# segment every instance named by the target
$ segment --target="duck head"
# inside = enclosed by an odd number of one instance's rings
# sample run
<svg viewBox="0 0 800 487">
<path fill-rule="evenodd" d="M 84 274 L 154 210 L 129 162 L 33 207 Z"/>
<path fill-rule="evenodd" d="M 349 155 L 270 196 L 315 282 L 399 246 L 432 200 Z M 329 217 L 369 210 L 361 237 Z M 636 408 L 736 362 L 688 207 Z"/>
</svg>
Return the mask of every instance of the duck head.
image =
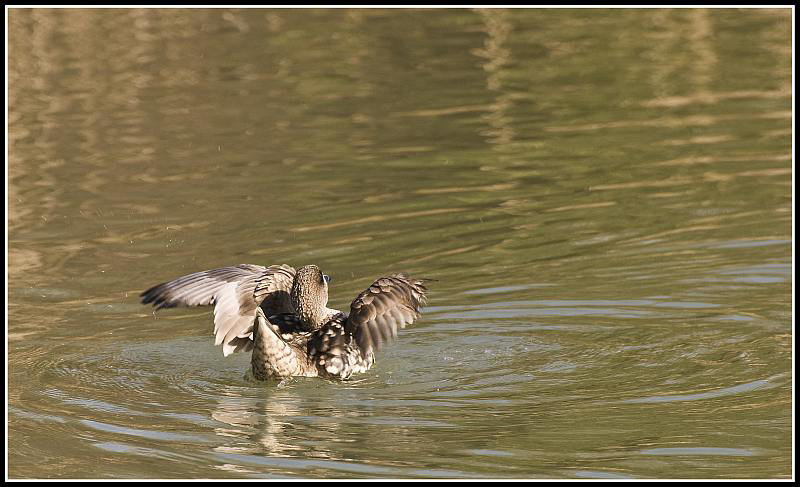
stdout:
<svg viewBox="0 0 800 487">
<path fill-rule="evenodd" d="M 323 325 L 326 314 L 328 297 L 328 284 L 330 277 L 322 273 L 317 265 L 307 265 L 299 268 L 296 272 L 290 296 L 291 302 L 298 317 L 307 325 L 313 329 Z"/>
</svg>

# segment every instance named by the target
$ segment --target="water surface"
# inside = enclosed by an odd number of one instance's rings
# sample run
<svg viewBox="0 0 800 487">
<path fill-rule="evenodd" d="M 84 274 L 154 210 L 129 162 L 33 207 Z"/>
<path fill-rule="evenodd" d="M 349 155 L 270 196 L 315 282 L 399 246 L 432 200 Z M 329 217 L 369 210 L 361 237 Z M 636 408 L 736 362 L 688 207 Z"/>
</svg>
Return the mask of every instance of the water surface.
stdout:
<svg viewBox="0 0 800 487">
<path fill-rule="evenodd" d="M 792 315 L 791 11 L 786 9 L 510 10 L 13 9 L 9 12 L 8 297 L 8 475 L 12 478 L 374 478 L 789 478 L 792 473 Z M 239 263 L 319 265 L 331 276 L 331 306 L 342 309 L 377 276 L 399 270 L 434 279 L 424 317 L 381 353 L 373 370 L 345 384 L 302 378 L 279 385 L 246 381 L 247 356 L 224 357 L 213 345 L 211 309 L 151 310 L 137 303 L 140 291 L 189 272 Z"/>
</svg>

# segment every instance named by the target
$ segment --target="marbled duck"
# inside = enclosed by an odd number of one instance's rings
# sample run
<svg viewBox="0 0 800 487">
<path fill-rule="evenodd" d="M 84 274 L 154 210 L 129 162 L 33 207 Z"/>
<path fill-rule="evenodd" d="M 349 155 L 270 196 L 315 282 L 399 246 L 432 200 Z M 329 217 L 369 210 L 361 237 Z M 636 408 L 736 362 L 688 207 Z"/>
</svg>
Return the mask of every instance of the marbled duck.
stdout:
<svg viewBox="0 0 800 487">
<path fill-rule="evenodd" d="M 215 345 L 222 344 L 224 357 L 236 352 L 253 350 L 251 359 L 253 376 L 257 379 L 284 378 L 292 376 L 325 377 L 335 379 L 347 379 L 354 373 L 366 371 L 374 364 L 374 352 L 397 335 L 397 329 L 412 323 L 420 316 L 420 305 L 425 303 L 427 289 L 423 280 L 414 279 L 403 273 L 381 277 L 356 297 L 347 313 L 327 307 L 329 278 L 315 265 L 306 265 L 297 270 L 287 265 L 264 266 L 247 264 L 233 266 L 193 273 L 153 287 L 141 294 L 143 304 L 152 303 L 155 309 L 182 306 L 214 305 Z"/>
</svg>

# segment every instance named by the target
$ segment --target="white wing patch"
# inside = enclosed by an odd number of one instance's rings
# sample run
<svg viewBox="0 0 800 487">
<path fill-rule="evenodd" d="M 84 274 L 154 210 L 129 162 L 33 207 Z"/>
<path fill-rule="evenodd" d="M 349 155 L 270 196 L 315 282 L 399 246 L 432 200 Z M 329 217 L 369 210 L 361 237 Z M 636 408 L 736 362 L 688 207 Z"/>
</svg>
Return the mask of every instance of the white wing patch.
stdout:
<svg viewBox="0 0 800 487">
<path fill-rule="evenodd" d="M 230 343 L 237 338 L 252 338 L 253 329 L 254 313 L 241 314 L 240 305 L 236 290 L 238 282 L 231 282 L 224 285 L 215 295 L 214 321 L 215 345 L 223 344 L 223 355 L 227 357 L 236 350 L 236 345 Z"/>
</svg>

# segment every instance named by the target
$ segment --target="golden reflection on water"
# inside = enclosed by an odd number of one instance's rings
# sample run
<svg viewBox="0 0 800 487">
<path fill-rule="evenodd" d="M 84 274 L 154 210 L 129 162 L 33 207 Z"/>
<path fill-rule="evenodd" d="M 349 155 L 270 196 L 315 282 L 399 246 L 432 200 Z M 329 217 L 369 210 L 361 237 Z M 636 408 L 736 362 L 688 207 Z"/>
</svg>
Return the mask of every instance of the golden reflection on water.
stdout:
<svg viewBox="0 0 800 487">
<path fill-rule="evenodd" d="M 472 53 L 486 60 L 482 65 L 487 74 L 486 85 L 489 92 L 495 93 L 494 102 L 488 105 L 488 111 L 483 117 L 491 128 L 484 132 L 490 142 L 495 148 L 500 148 L 512 142 L 515 134 L 513 127 L 513 121 L 507 113 L 512 106 L 512 95 L 503 90 L 504 66 L 510 62 L 511 51 L 503 46 L 506 41 L 512 29 L 509 19 L 509 12 L 504 9 L 476 9 L 485 23 L 486 38 L 483 49 L 474 49 Z"/>
<path fill-rule="evenodd" d="M 718 116 L 700 115 L 692 115 L 684 117 L 660 117 L 642 120 L 616 121 L 604 123 L 600 123 L 559 127 L 559 126 L 546 127 L 545 130 L 556 132 L 591 131 L 613 128 L 626 128 L 639 126 L 643 126 L 663 128 L 677 128 L 695 126 L 710 126 L 718 124 L 725 121 L 730 121 L 740 119 L 744 115 L 722 115 Z M 747 114 L 747 118 L 780 119 L 791 120 L 791 112 L 768 112 L 766 113 L 753 113 Z"/>
</svg>

